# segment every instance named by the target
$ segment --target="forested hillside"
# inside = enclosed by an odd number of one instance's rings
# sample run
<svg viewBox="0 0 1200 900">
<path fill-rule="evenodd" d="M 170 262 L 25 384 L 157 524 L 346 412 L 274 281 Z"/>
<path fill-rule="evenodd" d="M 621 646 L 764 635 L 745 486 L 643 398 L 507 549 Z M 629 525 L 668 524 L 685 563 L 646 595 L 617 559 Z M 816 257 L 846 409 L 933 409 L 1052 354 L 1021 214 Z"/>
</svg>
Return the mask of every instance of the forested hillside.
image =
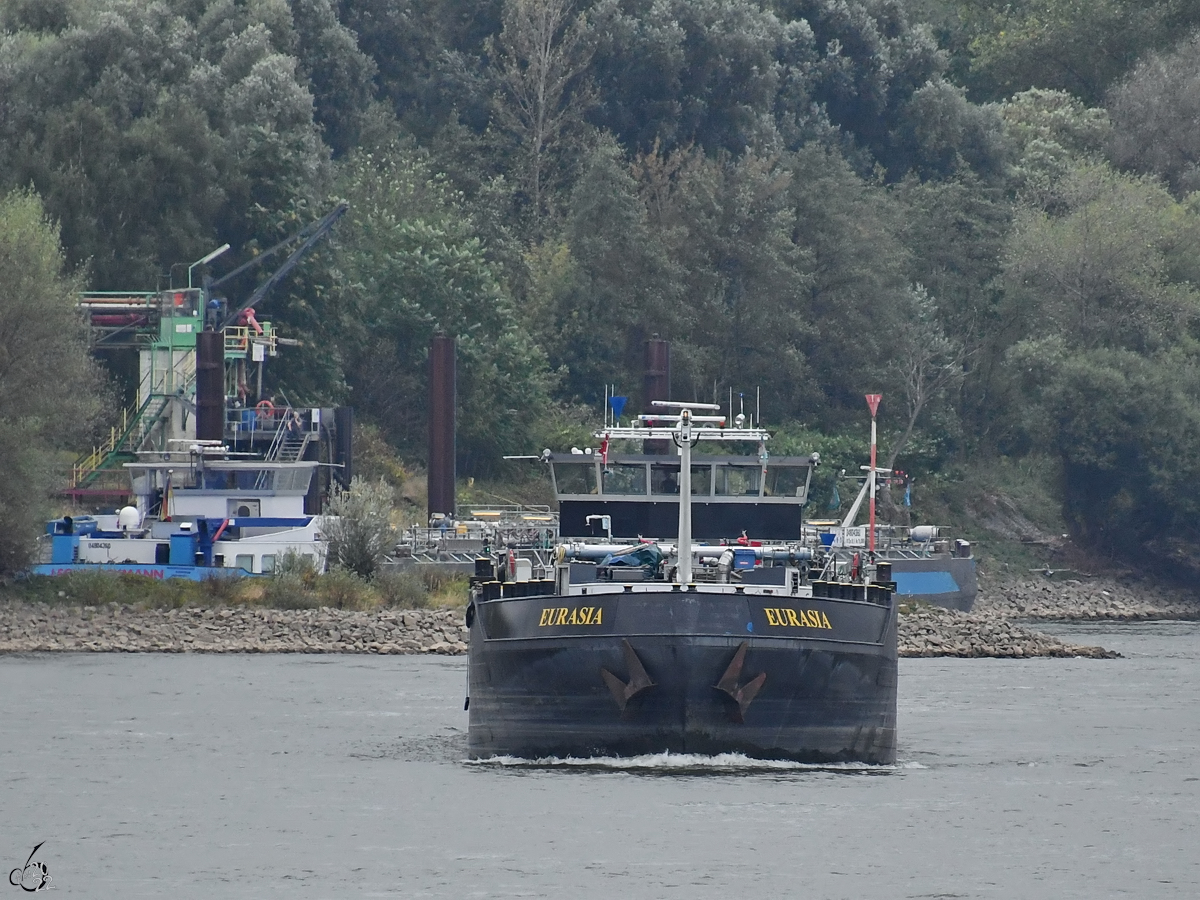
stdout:
<svg viewBox="0 0 1200 900">
<path fill-rule="evenodd" d="M 999 458 L 1050 457 L 1060 469 L 1065 515 L 1077 538 L 1106 550 L 1175 537 L 1197 541 L 1200 415 L 1200 4 L 1186 0 L 574 0 L 0 0 L 0 198 L 0 260 L 37 206 L 43 237 L 58 227 L 67 274 L 92 290 L 156 289 L 222 242 L 234 246 L 215 271 L 229 270 L 345 198 L 352 206 L 335 233 L 260 310 L 306 346 L 275 365 L 276 387 L 308 402 L 350 403 L 406 461 L 424 457 L 425 352 L 435 329 L 459 338 L 460 473 L 496 474 L 502 454 L 535 450 L 581 424 L 580 403 L 596 407 L 608 383 L 637 396 L 643 342 L 654 333 L 671 340 L 674 396 L 708 401 L 760 389 L 765 424 L 831 441 L 863 427 L 865 391 L 881 391 L 885 458 L 918 475 Z M 18 389 L 5 342 L 18 307 L 9 282 L 0 283 L 0 397 Z M 4 434 L 17 426 L 0 403 Z"/>
</svg>

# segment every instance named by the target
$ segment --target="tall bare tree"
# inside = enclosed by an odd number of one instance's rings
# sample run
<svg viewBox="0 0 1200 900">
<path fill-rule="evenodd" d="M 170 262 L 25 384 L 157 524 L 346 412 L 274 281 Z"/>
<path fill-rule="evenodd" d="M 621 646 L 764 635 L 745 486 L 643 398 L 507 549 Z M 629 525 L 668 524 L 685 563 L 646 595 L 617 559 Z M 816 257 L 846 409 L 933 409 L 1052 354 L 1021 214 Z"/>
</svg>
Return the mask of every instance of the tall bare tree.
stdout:
<svg viewBox="0 0 1200 900">
<path fill-rule="evenodd" d="M 917 285 L 909 289 L 911 309 L 909 317 L 899 332 L 894 365 L 903 394 L 906 419 L 905 429 L 892 444 L 885 468 L 893 471 L 897 461 L 909 443 L 916 425 L 922 414 L 934 400 L 961 384 L 964 376 L 964 365 L 969 352 L 963 344 L 947 336 L 938 318 L 936 303 L 923 286 Z M 890 479 L 883 482 L 882 499 L 885 509 L 894 513 L 895 508 L 891 497 Z"/>
<path fill-rule="evenodd" d="M 534 212 L 539 217 L 543 212 L 548 166 L 547 158 L 569 126 L 579 120 L 591 101 L 591 92 L 579 79 L 592 57 L 584 39 L 589 25 L 584 14 L 575 14 L 573 0 L 506 0 L 503 15 L 503 29 L 492 48 L 501 89 L 494 103 L 500 122 L 520 137 L 526 156 L 526 186 Z"/>
</svg>

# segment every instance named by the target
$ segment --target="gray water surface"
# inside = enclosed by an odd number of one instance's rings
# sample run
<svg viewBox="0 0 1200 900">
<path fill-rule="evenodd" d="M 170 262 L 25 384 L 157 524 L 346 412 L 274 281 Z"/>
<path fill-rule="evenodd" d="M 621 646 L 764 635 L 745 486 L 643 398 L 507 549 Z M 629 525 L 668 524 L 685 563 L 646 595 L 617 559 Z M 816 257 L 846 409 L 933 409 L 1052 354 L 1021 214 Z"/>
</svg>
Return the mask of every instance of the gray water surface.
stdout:
<svg viewBox="0 0 1200 900">
<path fill-rule="evenodd" d="M 1200 625 L 1155 623 L 1057 631 L 1073 641 L 1102 644 L 1127 654 L 1122 660 L 901 660 L 899 766 L 890 769 L 769 766 L 743 760 L 656 758 L 619 765 L 465 764 L 464 661 L 459 658 L 271 655 L 45 655 L 0 657 L 0 871 L 22 865 L 35 843 L 53 878 L 54 896 L 213 898 L 438 897 L 660 898 L 753 897 L 856 898 L 1065 898 L 1200 897 Z M 0 896 L 29 896 L 0 880 Z"/>
</svg>

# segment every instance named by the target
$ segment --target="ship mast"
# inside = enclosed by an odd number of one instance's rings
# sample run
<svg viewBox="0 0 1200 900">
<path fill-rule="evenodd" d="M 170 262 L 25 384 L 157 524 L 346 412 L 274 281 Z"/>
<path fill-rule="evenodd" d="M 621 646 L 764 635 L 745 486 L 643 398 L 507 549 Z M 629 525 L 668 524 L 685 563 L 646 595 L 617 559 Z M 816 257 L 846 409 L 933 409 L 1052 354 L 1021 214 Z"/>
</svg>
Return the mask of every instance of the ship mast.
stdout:
<svg viewBox="0 0 1200 900">
<path fill-rule="evenodd" d="M 677 423 L 671 430 L 672 439 L 679 449 L 680 465 L 679 490 L 679 515 L 678 522 L 676 583 L 683 585 L 692 584 L 692 520 L 691 497 L 691 447 L 704 436 L 701 432 L 714 430 L 695 427 L 695 423 L 713 423 L 723 427 L 726 421 L 724 416 L 695 416 L 692 410 L 720 411 L 720 405 L 701 403 L 682 403 L 666 401 L 654 401 L 651 406 L 678 409 L 678 415 L 666 415 L 654 418 Z"/>
<path fill-rule="evenodd" d="M 690 584 L 692 580 L 692 568 L 691 483 L 690 473 L 691 465 L 692 425 L 690 409 L 684 408 L 680 413 L 678 435 L 674 440 L 679 448 L 680 464 L 679 487 L 680 491 L 677 548 L 678 559 L 677 580 L 678 584 Z"/>
</svg>

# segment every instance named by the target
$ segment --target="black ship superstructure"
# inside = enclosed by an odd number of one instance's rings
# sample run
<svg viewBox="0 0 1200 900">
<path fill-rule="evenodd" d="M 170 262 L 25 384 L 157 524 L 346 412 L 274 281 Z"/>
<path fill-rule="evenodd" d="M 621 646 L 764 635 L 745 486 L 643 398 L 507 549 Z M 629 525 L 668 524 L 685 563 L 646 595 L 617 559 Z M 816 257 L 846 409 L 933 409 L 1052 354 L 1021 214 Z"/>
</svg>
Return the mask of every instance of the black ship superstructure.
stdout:
<svg viewBox="0 0 1200 900">
<path fill-rule="evenodd" d="M 769 432 L 757 427 L 730 427 L 705 404 L 656 404 L 670 411 L 641 417 L 633 427 L 614 425 L 598 433 L 601 451 L 547 455 L 559 499 L 562 541 L 551 554 L 506 551 L 478 561 L 469 604 L 469 753 L 474 757 L 581 757 L 659 753 L 743 753 L 746 757 L 892 764 L 896 753 L 896 602 L 888 564 L 861 558 L 848 565 L 804 541 L 801 516 L 816 458 L 768 456 Z M 758 447 L 755 455 L 692 454 L 699 440 Z M 630 441 L 639 449 L 677 448 L 676 454 L 609 452 L 609 447 Z"/>
</svg>

